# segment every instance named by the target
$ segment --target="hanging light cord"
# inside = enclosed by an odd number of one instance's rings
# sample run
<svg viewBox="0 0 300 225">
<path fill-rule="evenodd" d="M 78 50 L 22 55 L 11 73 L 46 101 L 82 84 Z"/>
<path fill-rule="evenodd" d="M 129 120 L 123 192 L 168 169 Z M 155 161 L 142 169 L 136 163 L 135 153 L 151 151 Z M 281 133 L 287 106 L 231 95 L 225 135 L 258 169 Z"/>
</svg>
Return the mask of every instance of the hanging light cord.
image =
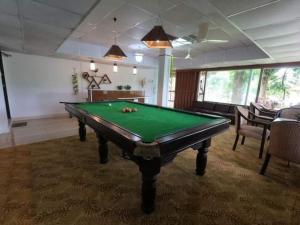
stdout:
<svg viewBox="0 0 300 225">
<path fill-rule="evenodd" d="M 113 34 L 114 32 L 114 42 L 115 46 L 117 42 L 117 37 L 116 24 L 117 19 L 118 18 L 114 17 Z"/>
</svg>

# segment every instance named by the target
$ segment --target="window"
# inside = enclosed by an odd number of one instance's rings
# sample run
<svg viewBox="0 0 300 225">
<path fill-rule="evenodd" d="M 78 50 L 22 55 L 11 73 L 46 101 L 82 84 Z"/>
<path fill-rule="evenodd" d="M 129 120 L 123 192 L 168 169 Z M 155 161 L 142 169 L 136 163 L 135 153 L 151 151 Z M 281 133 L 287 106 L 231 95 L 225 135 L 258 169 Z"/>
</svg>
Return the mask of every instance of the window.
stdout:
<svg viewBox="0 0 300 225">
<path fill-rule="evenodd" d="M 174 67 L 175 62 L 175 58 L 173 57 L 171 57 L 170 60 L 170 75 L 168 89 L 168 99 L 167 106 L 171 108 L 174 108 L 175 95 L 175 91 L 176 75 L 176 71 Z"/>
<path fill-rule="evenodd" d="M 264 68 L 261 84 L 259 97 L 258 101 L 263 104 L 271 108 L 275 108 L 290 107 L 288 106 L 299 104 L 300 100 L 300 67 L 287 68 L 283 67 L 283 68 Z"/>
<path fill-rule="evenodd" d="M 171 76 L 169 80 L 168 97 L 168 107 L 173 108 L 174 108 L 175 92 L 175 88 L 176 78 L 175 76 Z"/>
<path fill-rule="evenodd" d="M 205 86 L 204 100 L 207 101 L 228 103 L 244 105 L 249 105 L 251 101 L 255 101 L 257 93 L 258 86 L 260 74 L 261 69 L 246 69 L 244 70 L 237 70 L 215 71 L 207 71 L 206 81 Z M 201 79 L 198 80 L 201 82 Z"/>
<path fill-rule="evenodd" d="M 198 93 L 197 100 L 199 101 L 203 101 L 204 99 L 204 95 L 205 81 L 206 71 L 201 71 L 199 75 Z"/>
</svg>

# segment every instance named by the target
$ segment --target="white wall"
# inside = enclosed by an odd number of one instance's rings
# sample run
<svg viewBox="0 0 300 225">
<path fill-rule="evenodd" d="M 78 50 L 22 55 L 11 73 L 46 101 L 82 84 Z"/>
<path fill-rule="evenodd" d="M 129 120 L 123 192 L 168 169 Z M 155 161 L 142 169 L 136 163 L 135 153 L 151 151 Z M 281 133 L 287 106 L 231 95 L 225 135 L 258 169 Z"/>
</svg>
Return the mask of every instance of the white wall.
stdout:
<svg viewBox="0 0 300 225">
<path fill-rule="evenodd" d="M 50 116 L 65 113 L 64 107 L 58 101 L 84 101 L 87 97 L 87 89 L 88 82 L 81 78 L 81 72 L 89 72 L 89 63 L 63 59 L 14 53 L 10 53 L 12 57 L 4 59 L 4 66 L 6 77 L 9 101 L 11 109 L 12 118 L 17 119 Z M 156 89 L 157 69 L 151 69 L 139 68 L 137 75 L 132 75 L 132 67 L 120 66 L 118 73 L 112 73 L 112 65 L 103 64 L 99 65 L 99 75 L 107 74 L 113 83 L 109 85 L 101 85 L 101 89 L 106 90 L 116 90 L 116 85 L 124 85 L 128 84 L 132 86 L 132 90 L 145 90 L 147 96 L 149 96 L 149 103 L 155 103 L 156 97 Z M 74 70 L 78 73 L 79 83 L 79 95 L 73 95 L 71 76 Z M 146 78 L 146 86 L 142 88 L 139 81 Z"/>
</svg>

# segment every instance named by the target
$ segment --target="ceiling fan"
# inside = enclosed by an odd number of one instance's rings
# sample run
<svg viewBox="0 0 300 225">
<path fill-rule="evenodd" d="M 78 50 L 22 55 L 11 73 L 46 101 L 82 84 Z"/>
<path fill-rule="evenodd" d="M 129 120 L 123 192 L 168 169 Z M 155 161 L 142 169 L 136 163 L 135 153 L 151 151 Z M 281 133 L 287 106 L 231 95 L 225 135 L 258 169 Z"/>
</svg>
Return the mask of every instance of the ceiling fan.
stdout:
<svg viewBox="0 0 300 225">
<path fill-rule="evenodd" d="M 197 44 L 198 43 L 226 43 L 230 40 L 222 39 L 207 39 L 208 32 L 209 28 L 209 23 L 205 22 L 205 23 L 200 24 L 198 28 L 198 32 L 196 38 L 195 36 L 194 41 L 193 43 Z"/>
<path fill-rule="evenodd" d="M 191 54 L 191 50 L 192 49 L 188 48 L 188 52 L 186 56 L 183 58 L 187 60 L 192 59 Z"/>
</svg>

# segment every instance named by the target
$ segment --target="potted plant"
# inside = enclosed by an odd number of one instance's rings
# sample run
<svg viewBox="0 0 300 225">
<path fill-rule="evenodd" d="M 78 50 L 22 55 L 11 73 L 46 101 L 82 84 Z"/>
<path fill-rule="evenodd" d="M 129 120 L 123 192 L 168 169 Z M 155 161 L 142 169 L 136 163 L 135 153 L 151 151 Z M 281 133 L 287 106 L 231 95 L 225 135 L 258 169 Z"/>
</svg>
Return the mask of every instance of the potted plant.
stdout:
<svg viewBox="0 0 300 225">
<path fill-rule="evenodd" d="M 116 86 L 118 90 L 122 90 L 123 88 L 123 86 L 121 85 L 117 85 L 119 86 Z"/>
<path fill-rule="evenodd" d="M 126 90 L 130 90 L 131 88 L 131 86 L 129 85 L 125 85 L 124 88 Z"/>
</svg>

